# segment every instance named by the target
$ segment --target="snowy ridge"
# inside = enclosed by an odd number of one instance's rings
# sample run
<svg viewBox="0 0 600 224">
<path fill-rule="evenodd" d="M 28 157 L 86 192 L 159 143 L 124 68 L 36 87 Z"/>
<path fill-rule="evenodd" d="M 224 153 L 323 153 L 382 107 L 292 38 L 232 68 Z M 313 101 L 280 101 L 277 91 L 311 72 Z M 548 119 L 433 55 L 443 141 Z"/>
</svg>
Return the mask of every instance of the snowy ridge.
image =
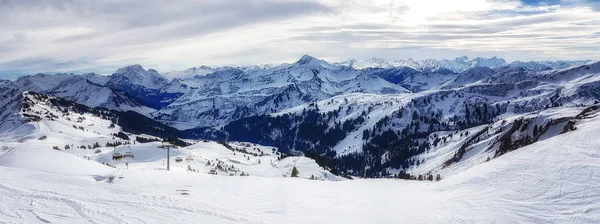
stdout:
<svg viewBox="0 0 600 224">
<path fill-rule="evenodd" d="M 68 99 L 92 107 L 103 107 L 113 109 L 126 111 L 130 110 L 145 114 L 149 114 L 156 111 L 146 106 L 139 100 L 127 94 L 93 82 L 85 77 L 95 77 L 100 75 L 88 74 L 82 76 L 71 74 L 60 74 L 56 75 L 38 74 L 33 76 L 25 76 L 13 81 L 0 86 L 0 94 L 7 97 L 17 95 L 27 91 L 37 92 Z"/>
<path fill-rule="evenodd" d="M 130 163 L 132 167 L 143 169 L 164 169 L 166 154 L 165 150 L 160 148 L 161 142 L 154 142 L 131 144 L 138 136 L 147 139 L 161 139 L 154 136 L 143 134 L 131 134 L 125 139 L 115 139 L 116 133 L 121 133 L 125 130 L 109 119 L 110 115 L 105 111 L 100 111 L 101 116 L 91 113 L 84 113 L 51 103 L 51 97 L 31 92 L 25 92 L 19 98 L 17 109 L 21 122 L 3 132 L 0 132 L 0 140 L 5 147 L 12 148 L 0 157 L 0 165 L 59 174 L 77 175 L 86 174 L 90 176 L 106 176 L 106 169 L 100 169 L 99 173 L 64 173 L 73 166 L 90 166 L 88 160 L 96 161 L 115 166 L 124 166 L 125 162 Z M 196 171 L 207 173 L 213 170 L 220 175 L 251 175 L 271 177 L 290 177 L 291 171 L 294 166 L 300 171 L 299 177 L 326 180 L 342 180 L 319 166 L 313 160 L 302 157 L 289 157 L 282 159 L 276 148 L 260 146 L 255 144 L 235 142 L 221 145 L 214 142 L 197 142 L 194 145 L 171 149 L 172 160 L 178 157 L 185 157 L 185 165 L 172 161 L 174 170 L 187 171 L 192 168 Z M 135 158 L 128 158 L 122 161 L 112 161 L 113 152 L 127 153 L 134 152 Z M 38 164 L 45 157 L 71 161 L 70 163 L 48 163 Z M 125 143 L 114 148 L 107 145 L 117 141 Z M 86 159 L 77 158 L 63 155 L 63 151 Z M 31 160 L 22 160 L 30 156 Z M 91 166 L 91 170 L 98 169 Z M 107 166 L 98 165 L 102 168 Z M 62 168 L 57 166 L 63 164 Z"/>
<path fill-rule="evenodd" d="M 407 170 L 417 162 L 418 155 L 438 147 L 436 138 L 422 137 L 440 131 L 454 131 L 473 128 L 480 125 L 495 122 L 503 116 L 512 114 L 521 115 L 557 107 L 581 107 L 592 104 L 600 99 L 597 89 L 600 84 L 598 62 L 558 69 L 537 71 L 519 67 L 503 66 L 494 68 L 473 66 L 460 73 L 439 74 L 434 72 L 422 72 L 406 67 L 382 68 L 358 70 L 348 66 L 334 64 L 306 55 L 294 63 L 275 66 L 239 67 L 222 67 L 211 73 L 186 79 L 174 79 L 170 81 L 154 70 L 135 65 L 121 68 L 111 76 L 62 74 L 55 76 L 41 74 L 3 83 L 0 89 L 5 95 L 4 100 L 10 102 L 8 95 L 31 89 L 91 106 L 137 111 L 161 123 L 188 130 L 187 137 L 221 140 L 231 137 L 233 133 L 259 132 L 259 135 L 239 135 L 232 140 L 254 142 L 274 146 L 286 152 L 320 150 L 319 154 L 333 158 L 362 157 L 364 152 L 377 148 L 387 148 L 373 156 L 372 165 L 354 164 L 350 167 L 335 167 L 362 175 L 385 176 Z M 325 114 L 329 120 L 309 123 L 336 139 L 324 144 L 316 139 L 287 139 L 281 142 L 281 133 L 301 126 L 305 110 L 314 110 L 316 104 L 319 108 L 318 113 Z M 476 65 L 492 66 L 501 62 L 497 57 L 489 60 L 458 58 L 454 60 Z M 379 145 L 395 138 L 403 147 Z M 273 129 L 264 129 L 251 123 L 260 120 Z M 355 172 L 365 167 L 373 167 L 368 175 Z M 405 148 L 408 144 L 397 139 L 411 139 L 413 147 Z M 292 121 L 277 117 L 285 114 L 293 116 Z M 281 122 L 279 127 L 271 127 L 269 121 Z M 294 136 L 311 137 L 302 133 L 287 133 Z M 14 121 L 9 114 L 4 114 L 7 120 Z M 150 109 L 140 105 L 149 105 L 159 110 Z M 174 133 L 184 132 L 168 129 Z"/>
<path fill-rule="evenodd" d="M 202 66 L 198 67 L 194 67 L 181 71 L 174 71 L 162 73 L 160 74 L 164 77 L 171 80 L 178 79 L 187 79 L 192 78 L 196 76 L 203 76 L 214 72 L 219 69 L 214 69 L 210 67 L 206 66 Z"/>
<path fill-rule="evenodd" d="M 456 73 L 464 72 L 465 70 L 476 67 L 480 67 L 497 68 L 506 66 L 515 67 L 520 67 L 534 71 L 538 71 L 552 69 L 557 69 L 586 64 L 590 60 L 570 61 L 531 61 L 527 62 L 517 61 L 507 63 L 504 59 L 495 57 L 487 58 L 478 57 L 471 59 L 465 56 L 452 59 L 447 59 L 437 60 L 433 59 L 417 60 L 413 59 L 403 60 L 392 60 L 381 58 L 373 58 L 361 61 L 352 58 L 342 62 L 335 63 L 333 64 L 339 65 L 350 66 L 357 69 L 374 68 L 408 67 L 414 69 L 424 72 L 441 72 L 448 71 Z"/>
<path fill-rule="evenodd" d="M 204 126 L 221 126 L 240 118 L 276 112 L 306 103 L 327 99 L 338 95 L 356 92 L 382 94 L 395 94 L 424 91 L 433 89 L 466 86 L 473 88 L 483 88 L 495 79 L 501 80 L 508 73 L 514 85 L 523 75 L 535 81 L 545 81 L 541 78 L 550 72 L 576 68 L 588 61 L 526 62 L 514 62 L 508 65 L 502 58 L 473 58 L 461 57 L 451 60 L 397 60 L 392 62 L 381 59 L 369 60 L 374 64 L 384 64 L 380 66 L 362 66 L 355 60 L 350 60 L 346 63 L 330 63 L 304 54 L 296 63 L 275 65 L 249 66 L 229 66 L 213 68 L 204 66 L 192 68 L 181 72 L 160 73 L 153 69 L 145 69 L 139 65 L 126 66 L 107 76 L 92 73 L 81 75 L 67 74 L 51 75 L 41 74 L 21 78 L 15 81 L 5 82 L 0 85 L 0 94 L 11 95 L 26 91 L 32 91 L 50 94 L 56 92 L 55 96 L 66 98 L 90 106 L 98 106 L 126 111 L 133 110 L 181 128 Z M 365 67 L 379 67 L 374 69 Z"/>
<path fill-rule="evenodd" d="M 307 55 L 294 63 L 272 66 L 223 67 L 184 78 L 167 79 L 156 71 L 135 65 L 120 69 L 112 75 L 38 74 L 0 83 L 0 202 L 0 222 L 13 223 L 193 223 L 201 220 L 211 223 L 484 223 L 596 223 L 600 222 L 599 161 L 600 101 L 600 63 L 556 62 L 507 63 L 500 58 L 411 61 L 385 68 L 356 69 L 350 64 L 332 64 Z M 118 154 L 133 156 L 113 161 Z M 427 71 L 408 67 L 419 65 Z M 167 164 L 166 147 L 171 151 Z M 414 181 L 400 179 L 433 180 Z"/>
<path fill-rule="evenodd" d="M 155 118 L 163 121 L 186 122 L 195 124 L 199 126 L 212 126 L 223 125 L 233 120 L 249 116 L 275 112 L 305 103 L 324 99 L 344 93 L 357 92 L 387 94 L 408 93 L 409 91 L 402 87 L 388 82 L 377 76 L 362 72 L 343 66 L 336 66 L 315 58 L 305 55 L 294 64 L 251 71 L 251 72 L 235 68 L 222 70 L 203 76 L 197 76 L 190 80 L 182 80 L 182 82 L 191 87 L 190 91 L 184 94 L 171 104 L 156 113 Z"/>
<path fill-rule="evenodd" d="M 596 223 L 600 217 L 600 195 L 595 189 L 599 188 L 600 179 L 594 173 L 600 172 L 599 163 L 600 154 L 589 147 L 600 144 L 594 136 L 599 131 L 600 121 L 597 116 L 593 116 L 577 125 L 577 130 L 538 142 L 506 155 L 470 168 L 439 182 L 423 182 L 382 179 L 328 182 L 286 178 L 238 177 L 224 177 L 191 172 L 169 172 L 147 169 L 122 169 L 117 172 L 113 184 L 91 181 L 64 174 L 49 174 L 18 168 L 0 167 L 0 197 L 5 203 L 0 218 L 13 222 L 27 222 L 77 223 L 92 220 L 106 223 L 135 222 L 194 222 L 200 219 L 211 222 L 228 223 L 310 223 L 327 221 L 333 223 L 398 222 L 406 221 L 414 223 L 482 223 L 501 221 L 520 223 Z M 372 209 L 365 210 L 358 204 L 369 204 Z M 321 211 L 309 216 L 303 215 L 316 210 Z M 431 210 L 437 211 L 432 215 L 422 215 Z M 99 201 L 99 198 L 115 198 L 108 201 Z M 390 197 L 404 200 L 389 200 Z"/>
<path fill-rule="evenodd" d="M 455 164 L 460 164 L 464 157 L 474 156 L 475 160 L 467 160 L 467 166 L 459 165 L 462 170 L 502 155 L 508 150 L 513 150 L 540 139 L 557 136 L 560 132 L 546 130 L 556 127 L 561 130 L 566 124 L 553 122 L 568 118 L 566 114 L 579 113 L 588 105 L 598 103 L 600 98 L 597 94 L 599 73 L 598 63 L 571 68 L 540 72 L 531 72 L 520 69 L 509 69 L 493 70 L 485 67 L 466 70 L 441 87 L 416 93 L 393 95 L 354 93 L 335 96 L 331 98 L 305 104 L 270 114 L 270 118 L 261 116 L 232 122 L 224 128 L 234 138 L 279 145 L 281 149 L 307 151 L 319 149 L 322 154 L 333 155 L 343 165 L 354 157 L 363 158 L 365 152 L 374 153 L 370 166 L 359 164 L 343 168 L 356 175 L 391 176 L 406 172 L 413 174 L 455 174 Z M 286 130 L 299 130 L 305 125 L 325 125 L 330 128 L 323 130 L 326 136 L 336 136 L 333 144 L 323 145 L 319 142 L 307 143 L 310 133 L 287 133 Z M 529 131 L 529 139 L 519 136 L 510 137 L 511 144 L 499 141 L 513 125 Z M 530 122 L 530 113 L 536 114 L 543 113 L 556 114 Z M 356 170 L 375 166 L 380 172 L 369 174 L 360 173 Z M 315 111 L 321 114 L 321 120 L 306 122 L 312 115 L 306 111 Z M 396 140 L 401 150 L 385 143 Z M 303 139 L 285 138 L 289 134 L 307 137 Z M 537 132 L 545 135 L 538 137 L 532 129 L 535 124 Z M 259 131 L 263 136 L 250 133 Z M 477 139 L 470 139 L 475 132 Z M 427 160 L 436 161 L 427 165 Z M 447 141 L 455 142 L 448 146 Z"/>
<path fill-rule="evenodd" d="M 164 77 L 159 74 L 156 70 L 152 69 L 145 70 L 141 65 L 137 64 L 120 68 L 114 73 L 111 76 L 110 82 L 114 84 L 121 83 L 127 83 L 142 86 L 146 88 L 155 89 L 165 86 L 168 82 Z"/>
</svg>

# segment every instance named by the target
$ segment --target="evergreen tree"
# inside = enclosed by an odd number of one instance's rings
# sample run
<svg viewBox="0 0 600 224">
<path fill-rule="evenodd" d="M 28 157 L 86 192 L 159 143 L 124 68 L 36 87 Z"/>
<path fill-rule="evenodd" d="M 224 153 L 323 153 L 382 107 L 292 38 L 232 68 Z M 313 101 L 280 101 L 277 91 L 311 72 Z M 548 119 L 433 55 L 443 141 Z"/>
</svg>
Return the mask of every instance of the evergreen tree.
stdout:
<svg viewBox="0 0 600 224">
<path fill-rule="evenodd" d="M 298 177 L 299 172 L 297 168 L 294 166 L 292 170 L 291 177 Z"/>
</svg>

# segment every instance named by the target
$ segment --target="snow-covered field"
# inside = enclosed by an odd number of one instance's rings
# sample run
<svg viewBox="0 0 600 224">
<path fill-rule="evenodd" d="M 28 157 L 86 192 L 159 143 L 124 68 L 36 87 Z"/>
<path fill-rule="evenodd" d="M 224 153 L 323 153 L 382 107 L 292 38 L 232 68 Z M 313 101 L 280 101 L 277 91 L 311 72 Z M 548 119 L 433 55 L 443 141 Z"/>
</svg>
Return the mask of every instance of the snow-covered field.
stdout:
<svg viewBox="0 0 600 224">
<path fill-rule="evenodd" d="M 183 164 L 174 163 L 172 171 L 166 171 L 163 166 L 157 143 L 135 144 L 131 148 L 137 159 L 130 161 L 129 170 L 124 165 L 125 160 L 115 164 L 116 169 L 100 164 L 93 160 L 106 161 L 104 155 L 110 155 L 112 149 L 102 148 L 107 151 L 86 160 L 82 152 L 74 150 L 59 151 L 28 142 L 44 142 L 36 139 L 20 142 L 3 142 L 4 149 L 0 156 L 0 223 L 324 223 L 596 223 L 600 222 L 600 139 L 595 138 L 600 131 L 600 118 L 593 118 L 577 124 L 577 130 L 544 140 L 447 177 L 439 182 L 423 182 L 389 179 L 371 179 L 327 181 L 282 177 L 294 158 L 281 160 L 273 167 L 269 156 L 260 157 L 265 168 L 253 163 L 256 158 L 235 154 L 214 142 L 201 142 L 187 148 L 174 150 L 172 155 L 193 155 L 196 166 L 204 172 L 188 172 Z M 251 176 L 208 175 L 201 164 L 216 159 L 226 160 Z M 315 172 L 304 167 L 319 168 L 296 161 L 301 174 Z"/>
<path fill-rule="evenodd" d="M 561 130 L 549 130 L 538 142 L 485 162 L 487 157 L 493 157 L 492 152 L 482 150 L 495 136 L 479 142 L 465 154 L 462 160 L 447 167 L 441 166 L 465 139 L 458 137 L 450 138 L 447 144 L 418 156 L 426 161 L 408 171 L 414 174 L 441 173 L 444 178 L 438 182 L 391 179 L 363 179 L 349 180 L 334 175 L 309 158 L 295 156 L 284 158 L 272 147 L 240 142 L 223 143 L 188 140 L 193 145 L 170 149 L 171 169 L 166 171 L 166 150 L 161 142 L 142 143 L 118 139 L 111 135 L 122 130 L 118 125 L 112 128 L 111 122 L 89 114 L 63 113 L 43 103 L 37 103 L 32 112 L 59 114 L 64 116 L 11 126 L 19 120 L 10 121 L 0 132 L 0 223 L 345 223 L 600 223 L 600 139 L 595 138 L 600 131 L 600 120 L 597 110 L 576 122 L 576 130 L 558 135 Z M 509 122 L 521 116 L 538 120 L 572 117 L 580 113 L 582 109 L 562 107 L 523 115 L 501 117 Z M 382 103 L 372 117 L 391 112 L 388 101 L 406 101 L 404 94 L 385 99 L 373 97 Z M 317 102 L 324 111 L 337 108 L 344 99 Z M 111 160 L 114 153 L 132 154 L 136 157 L 117 161 Z M 117 141 L 132 143 L 115 147 L 105 147 L 105 143 Z M 504 121 L 498 121 L 490 124 L 492 134 Z M 297 179 L 291 177 L 294 166 L 299 171 Z M 465 131 L 476 132 L 484 126 L 480 126 Z M 138 135 L 128 134 L 128 138 L 135 139 Z M 90 149 L 98 141 L 99 147 Z M 293 107 L 289 112 L 300 111 Z M 153 136 L 139 135 L 145 139 Z"/>
</svg>

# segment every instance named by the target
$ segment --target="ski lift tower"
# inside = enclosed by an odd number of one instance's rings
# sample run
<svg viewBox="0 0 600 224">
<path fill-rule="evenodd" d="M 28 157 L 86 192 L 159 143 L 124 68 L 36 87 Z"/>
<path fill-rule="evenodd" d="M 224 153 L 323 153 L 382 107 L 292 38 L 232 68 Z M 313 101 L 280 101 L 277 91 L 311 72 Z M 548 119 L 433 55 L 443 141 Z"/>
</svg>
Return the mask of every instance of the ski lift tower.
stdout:
<svg viewBox="0 0 600 224">
<path fill-rule="evenodd" d="M 168 142 L 163 140 L 162 143 L 162 148 L 166 148 L 167 150 L 167 170 L 170 170 L 170 148 L 174 147 L 174 145 L 172 145 L 172 144 Z"/>
</svg>

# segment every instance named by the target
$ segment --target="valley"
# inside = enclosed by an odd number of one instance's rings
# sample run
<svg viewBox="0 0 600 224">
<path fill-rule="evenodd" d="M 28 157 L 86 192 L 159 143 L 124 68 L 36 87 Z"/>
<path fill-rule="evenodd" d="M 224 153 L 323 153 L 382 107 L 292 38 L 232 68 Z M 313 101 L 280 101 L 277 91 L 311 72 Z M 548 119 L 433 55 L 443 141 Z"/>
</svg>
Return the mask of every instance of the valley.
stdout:
<svg viewBox="0 0 600 224">
<path fill-rule="evenodd" d="M 197 68 L 167 74 L 133 65 L 118 69 L 113 75 L 85 74 L 41 74 L 0 82 L 0 201 L 0 223 L 313 223 L 328 220 L 332 223 L 515 223 L 596 223 L 600 218 L 599 172 L 600 142 L 593 137 L 600 131 L 599 82 L 600 64 L 586 61 L 510 63 L 498 58 L 433 61 L 384 63 L 380 61 L 331 63 L 307 55 L 294 63 L 268 66 Z"/>
</svg>

